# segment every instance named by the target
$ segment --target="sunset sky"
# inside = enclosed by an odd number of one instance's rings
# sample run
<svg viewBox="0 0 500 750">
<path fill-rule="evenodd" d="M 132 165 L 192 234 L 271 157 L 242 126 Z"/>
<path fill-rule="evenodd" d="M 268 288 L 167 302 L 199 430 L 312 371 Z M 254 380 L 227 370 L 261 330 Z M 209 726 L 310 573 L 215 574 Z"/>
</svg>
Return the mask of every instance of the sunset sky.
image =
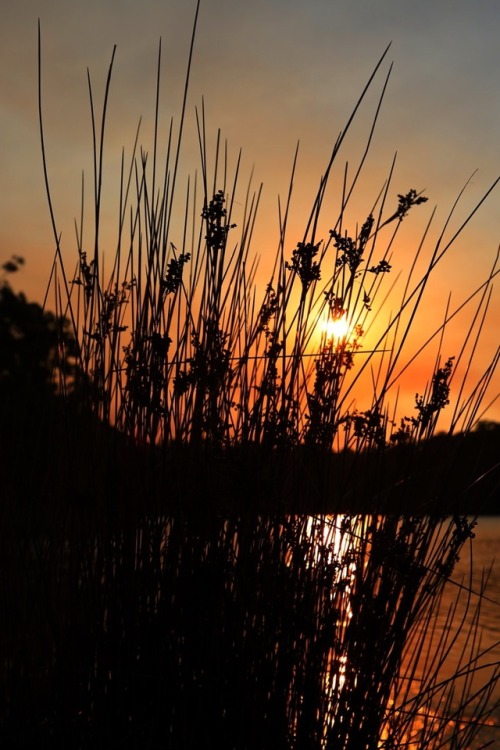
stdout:
<svg viewBox="0 0 500 750">
<path fill-rule="evenodd" d="M 390 65 L 394 65 L 367 163 L 352 205 L 354 221 L 363 222 L 385 180 L 394 155 L 398 154 L 391 195 L 423 189 L 430 200 L 410 215 L 400 264 L 403 275 L 434 206 L 438 207 L 430 233 L 430 252 L 456 196 L 476 170 L 445 236 L 451 235 L 500 174 L 500 14 L 498 0 L 422 0 L 418 4 L 391 0 L 202 0 L 198 25 L 187 111 L 187 127 L 178 180 L 184 192 L 187 174 L 196 168 L 195 108 L 204 96 L 209 137 L 214 140 L 218 127 L 228 142 L 232 164 L 242 147 L 241 201 L 253 167 L 253 186 L 264 185 L 254 249 L 261 257 L 262 279 L 265 286 L 266 258 L 274 254 L 278 240 L 278 196 L 286 197 L 296 143 L 301 140 L 288 240 L 289 252 L 301 237 L 319 180 L 337 136 L 384 49 L 393 43 L 342 152 L 340 163 L 355 162 L 363 151 L 377 99 Z M 99 110 L 114 43 L 117 47 L 109 105 L 103 190 L 109 189 L 102 234 L 112 247 L 117 207 L 116 183 L 122 146 L 129 159 L 138 121 L 143 116 L 140 142 L 151 152 L 158 44 L 162 39 L 161 140 L 164 145 L 171 115 L 177 126 L 196 0 L 85 0 L 19 0 L 2 4 L 0 30 L 0 262 L 16 253 L 26 258 L 26 267 L 12 283 L 38 302 L 44 297 L 54 249 L 43 179 L 37 108 L 37 18 L 41 18 L 43 103 L 49 175 L 63 253 L 73 266 L 76 258 L 74 219 L 79 216 L 82 169 L 90 192 L 92 177 L 92 144 L 87 79 L 89 69 Z M 487 199 L 438 271 L 419 325 L 425 330 L 441 321 L 449 291 L 454 308 L 487 276 L 500 241 L 500 185 Z M 497 285 L 477 363 L 477 374 L 499 345 L 500 297 Z M 461 331 L 454 331 L 445 352 L 453 354 Z M 498 401 L 487 416 L 500 420 Z M 488 397 L 500 391 L 498 374 Z M 331 228 L 326 215 L 322 237 Z"/>
</svg>

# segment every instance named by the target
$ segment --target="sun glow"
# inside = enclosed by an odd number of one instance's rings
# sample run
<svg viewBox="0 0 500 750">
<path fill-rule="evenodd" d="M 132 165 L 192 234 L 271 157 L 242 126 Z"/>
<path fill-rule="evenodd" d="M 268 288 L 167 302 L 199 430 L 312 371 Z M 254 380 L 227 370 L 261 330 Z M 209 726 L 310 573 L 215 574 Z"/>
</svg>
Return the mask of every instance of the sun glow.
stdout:
<svg viewBox="0 0 500 750">
<path fill-rule="evenodd" d="M 343 317 L 335 319 L 330 318 L 322 322 L 321 326 L 322 330 L 328 339 L 333 339 L 337 340 L 346 338 L 348 336 L 350 328 L 349 323 L 346 317 Z"/>
</svg>

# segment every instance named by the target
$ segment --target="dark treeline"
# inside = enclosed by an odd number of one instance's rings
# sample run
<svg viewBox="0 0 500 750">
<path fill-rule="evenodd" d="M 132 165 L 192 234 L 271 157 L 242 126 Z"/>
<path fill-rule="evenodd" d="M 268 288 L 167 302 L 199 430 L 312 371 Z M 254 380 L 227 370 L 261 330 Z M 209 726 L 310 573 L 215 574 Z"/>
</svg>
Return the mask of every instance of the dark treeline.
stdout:
<svg viewBox="0 0 500 750">
<path fill-rule="evenodd" d="M 57 349 L 62 329 L 67 352 L 65 379 L 75 379 L 74 341 L 68 331 L 68 325 L 12 289 L 4 278 L 0 288 L 0 370 L 1 464 L 4 490 L 15 505 L 20 502 L 38 519 L 54 519 L 70 511 L 92 519 L 95 513 L 132 514 L 132 518 L 145 511 L 205 511 L 209 508 L 229 512 L 262 511 L 353 513 L 497 514 L 500 510 L 500 424 L 480 421 L 475 431 L 457 435 L 439 434 L 417 444 L 377 447 L 363 451 L 344 450 L 340 453 L 319 451 L 305 445 L 282 450 L 249 444 L 226 448 L 174 443 L 162 447 L 139 445 L 83 409 L 77 392 L 62 393 Z M 12 259 L 3 265 L 7 273 L 18 269 L 21 259 Z M 112 495 L 119 499 L 112 511 L 105 499 Z"/>
</svg>

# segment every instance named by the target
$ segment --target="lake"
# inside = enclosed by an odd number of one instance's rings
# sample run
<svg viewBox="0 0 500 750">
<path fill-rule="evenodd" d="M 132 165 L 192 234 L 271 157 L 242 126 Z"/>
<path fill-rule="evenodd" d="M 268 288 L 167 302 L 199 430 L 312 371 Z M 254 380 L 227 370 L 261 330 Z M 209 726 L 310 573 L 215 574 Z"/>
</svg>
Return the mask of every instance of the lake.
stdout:
<svg viewBox="0 0 500 750">
<path fill-rule="evenodd" d="M 458 608 L 453 620 L 459 624 L 457 637 L 449 656 L 449 664 L 452 669 L 459 655 L 470 647 L 469 628 L 473 620 L 476 605 L 480 605 L 478 616 L 481 650 L 485 653 L 479 664 L 500 664 L 500 517 L 479 517 L 475 531 L 476 535 L 471 544 L 464 547 L 462 556 L 452 575 L 453 584 L 447 584 L 440 620 L 442 624 L 445 610 L 456 600 L 457 594 L 461 592 Z M 483 728 L 476 743 L 471 744 L 470 748 L 479 748 L 491 741 L 491 747 L 500 747 L 500 706 L 496 707 L 487 723 L 492 725 Z M 466 614 L 467 590 L 459 588 L 463 586 L 472 588 L 471 606 Z M 500 682 L 496 687 L 492 700 L 500 702 Z M 490 671 L 486 667 L 482 675 L 483 680 Z"/>
<path fill-rule="evenodd" d="M 404 738 L 407 750 L 417 750 L 442 747 L 457 747 L 475 750 L 486 747 L 500 748 L 500 682 L 493 685 L 487 701 L 492 709 L 490 714 L 479 719 L 478 714 L 482 704 L 476 697 L 480 688 L 491 678 L 500 665 L 500 559 L 500 517 L 480 517 L 474 531 L 476 536 L 464 545 L 458 561 L 431 616 L 417 627 L 416 636 L 410 639 L 403 665 L 412 676 L 412 688 L 395 702 L 411 715 L 414 711 L 412 701 L 419 692 L 428 693 L 428 698 L 418 698 L 420 721 L 415 721 Z M 447 729 L 448 744 L 442 746 L 443 737 L 435 737 L 435 745 L 429 741 L 423 745 L 419 744 L 419 732 L 427 726 L 427 737 L 432 736 L 428 729 L 434 718 L 436 726 L 442 725 L 442 716 L 451 717 Z M 472 732 L 478 722 L 482 725 L 478 737 L 467 739 L 467 732 Z M 410 664 L 414 654 L 423 644 L 422 650 L 413 663 L 417 665 L 412 675 Z M 392 744 L 388 733 L 384 748 L 401 747 Z M 455 678 L 460 671 L 463 678 Z"/>
<path fill-rule="evenodd" d="M 488 746 L 500 747 L 500 684 L 494 679 L 500 668 L 499 618 L 500 612 L 500 565 L 496 557 L 500 548 L 500 517 L 481 517 L 474 529 L 474 538 L 466 540 L 451 574 L 440 566 L 446 558 L 432 539 L 426 546 L 426 556 L 418 558 L 418 552 L 401 546 L 401 557 L 391 544 L 406 526 L 406 534 L 401 537 L 411 543 L 411 521 L 400 519 L 386 537 L 381 549 L 385 561 L 372 576 L 373 558 L 381 555 L 374 542 L 387 526 L 387 521 L 378 521 L 378 533 L 372 517 L 364 517 L 346 532 L 341 530 L 346 517 L 332 516 L 326 523 L 326 531 L 318 524 L 319 534 L 326 535 L 327 546 L 339 559 L 352 561 L 347 567 L 339 568 L 339 580 L 345 580 L 344 609 L 345 630 L 340 635 L 343 655 L 337 673 L 328 684 L 331 706 L 324 747 L 343 746 L 342 724 L 349 723 L 349 714 L 356 709 L 358 692 L 375 700 L 390 682 L 390 697 L 378 747 L 382 750 L 404 747 L 408 750 L 430 750 L 447 747 L 475 750 Z M 419 569 L 424 575 L 421 585 L 404 601 L 406 582 Z M 391 643 L 404 643 L 400 659 L 396 657 L 390 668 Z M 398 630 L 397 619 L 407 613 L 410 606 L 416 614 L 406 619 L 403 630 Z M 434 538 L 450 540 L 447 521 Z M 359 556 L 350 552 L 363 547 L 362 538 L 373 539 Z M 402 567 L 407 553 L 417 565 Z M 356 645 L 367 638 L 368 648 Z M 479 725 L 478 737 L 472 737 Z M 446 580 L 443 588 L 438 582 Z"/>
</svg>

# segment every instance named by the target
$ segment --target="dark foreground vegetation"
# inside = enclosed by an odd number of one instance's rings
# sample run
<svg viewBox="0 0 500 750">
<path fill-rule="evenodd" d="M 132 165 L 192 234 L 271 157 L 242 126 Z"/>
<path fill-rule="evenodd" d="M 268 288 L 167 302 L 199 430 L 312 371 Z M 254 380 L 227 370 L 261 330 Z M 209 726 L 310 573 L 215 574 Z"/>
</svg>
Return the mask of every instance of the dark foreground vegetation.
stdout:
<svg viewBox="0 0 500 750">
<path fill-rule="evenodd" d="M 382 513 L 426 515 L 441 517 L 456 513 L 469 516 L 500 514 L 500 426 L 458 435 L 439 434 L 415 446 L 399 446 L 359 453 L 348 449 L 328 455 L 304 446 L 268 449 L 258 446 L 234 446 L 215 450 L 208 445 L 188 446 L 179 443 L 163 447 L 136 446 L 132 441 L 88 415 L 77 414 L 55 397 L 32 404 L 29 398 L 13 401 L 9 392 L 9 407 L 3 406 L 1 467 L 6 500 L 17 512 L 7 514 L 6 523 L 18 521 L 23 529 L 30 517 L 35 528 L 52 527 L 59 517 L 63 523 L 66 514 L 76 514 L 82 524 L 93 524 L 96 514 L 107 522 L 113 518 L 133 521 L 145 512 L 210 514 L 215 513 Z"/>
<path fill-rule="evenodd" d="M 73 354 L 78 350 L 66 319 L 62 328 L 56 317 L 12 290 L 5 275 L 0 285 L 0 326 L 2 342 L 0 401 L 2 423 L 0 460 L 6 501 L 19 511 L 6 513 L 6 523 L 18 521 L 23 529 L 28 522 L 35 528 L 50 527 L 69 513 L 79 514 L 81 524 L 94 523 L 94 514 L 132 520 L 145 512 L 172 513 L 240 513 L 244 512 L 422 514 L 440 517 L 455 513 L 466 515 L 497 515 L 500 511 L 500 424 L 481 420 L 474 430 L 454 434 L 439 433 L 417 442 L 407 441 L 368 445 L 361 451 L 348 447 L 333 453 L 307 444 L 269 446 L 253 444 L 214 445 L 207 441 L 194 445 L 178 440 L 167 445 L 138 444 L 134 439 L 99 419 L 91 409 L 84 410 L 78 392 L 63 395 L 54 379 L 61 333 L 66 351 Z M 74 381 L 78 376 L 75 363 L 66 360 L 66 375 Z M 22 265 L 22 259 L 14 258 L 3 265 L 11 273 Z"/>
<path fill-rule="evenodd" d="M 290 244 L 286 229 L 292 194 L 280 209 L 280 234 L 274 268 L 263 293 L 256 286 L 256 266 L 249 249 L 260 194 L 247 189 L 237 241 L 233 241 L 240 160 L 232 172 L 219 134 L 211 160 L 203 110 L 197 112 L 202 177 L 189 181 L 179 204 L 176 183 L 186 99 L 177 144 L 170 138 L 164 159 L 155 138 L 152 156 L 134 149 L 129 168 L 122 166 L 117 251 L 104 274 L 99 234 L 106 103 L 99 132 L 89 77 L 95 144 L 93 245 L 84 246 L 83 216 L 77 231 L 76 271 L 69 273 L 48 188 L 56 249 L 50 284 L 55 313 L 49 314 L 13 292 L 4 278 L 0 291 L 2 346 L 0 378 L 2 496 L 0 534 L 0 739 L 3 747 L 137 748 L 310 749 L 352 750 L 466 748 L 481 737 L 493 712 L 500 666 L 481 649 L 479 607 L 465 584 L 466 613 L 457 618 L 455 605 L 443 613 L 443 593 L 461 552 L 473 543 L 475 514 L 497 512 L 499 427 L 478 420 L 499 357 L 496 351 L 477 382 L 471 382 L 471 364 L 485 322 L 496 266 L 471 297 L 471 323 L 460 351 L 445 357 L 438 342 L 457 311 L 446 308 L 443 325 L 429 333 L 427 344 L 438 341 L 435 365 L 410 414 L 400 415 L 391 401 L 408 360 L 406 344 L 431 274 L 461 230 L 445 238 L 453 210 L 419 278 L 410 268 L 394 314 L 363 347 L 372 323 L 384 311 L 384 288 L 401 222 L 426 199 L 414 189 L 394 195 L 391 169 L 367 217 L 351 225 L 347 209 L 367 152 L 352 172 L 347 167 L 337 216 L 322 217 L 328 180 L 359 101 L 327 164 L 303 236 Z M 363 406 L 353 399 L 362 371 L 371 372 L 373 392 Z M 317 331 L 321 319 L 349 322 L 343 335 Z M 438 434 L 438 420 L 445 407 L 451 411 L 449 432 Z M 15 257 L 2 268 L 9 274 L 22 264 Z M 468 635 L 457 654 L 458 633 Z M 378 107 L 367 135 L 371 144 Z M 367 84 L 373 86 L 384 56 Z M 451 653 L 455 669 L 445 673 Z"/>
</svg>

